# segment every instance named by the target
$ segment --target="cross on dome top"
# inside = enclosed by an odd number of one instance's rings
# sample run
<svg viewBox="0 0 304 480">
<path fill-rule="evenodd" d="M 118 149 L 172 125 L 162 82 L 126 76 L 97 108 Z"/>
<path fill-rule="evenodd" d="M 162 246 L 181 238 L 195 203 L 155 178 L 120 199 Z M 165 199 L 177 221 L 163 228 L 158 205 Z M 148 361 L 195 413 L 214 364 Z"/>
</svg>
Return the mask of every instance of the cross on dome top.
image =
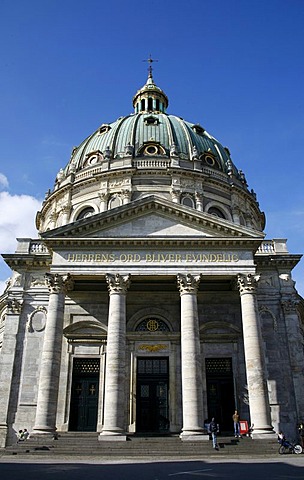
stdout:
<svg viewBox="0 0 304 480">
<path fill-rule="evenodd" d="M 152 58 L 151 53 L 149 58 L 143 61 L 149 63 L 148 72 L 148 78 L 145 85 L 139 90 L 137 92 L 133 98 L 133 105 L 136 113 L 153 113 L 151 112 L 160 113 L 165 113 L 169 103 L 168 98 L 161 88 L 158 87 L 154 82 L 152 74 L 153 69 L 151 63 L 159 61 Z"/>
<path fill-rule="evenodd" d="M 153 60 L 150 52 L 149 58 L 147 60 L 143 60 L 144 62 L 148 62 L 149 64 L 148 70 L 149 74 L 149 77 L 152 77 L 152 70 L 153 72 L 152 63 L 154 62 L 158 62 L 158 60 L 154 59 Z"/>
</svg>

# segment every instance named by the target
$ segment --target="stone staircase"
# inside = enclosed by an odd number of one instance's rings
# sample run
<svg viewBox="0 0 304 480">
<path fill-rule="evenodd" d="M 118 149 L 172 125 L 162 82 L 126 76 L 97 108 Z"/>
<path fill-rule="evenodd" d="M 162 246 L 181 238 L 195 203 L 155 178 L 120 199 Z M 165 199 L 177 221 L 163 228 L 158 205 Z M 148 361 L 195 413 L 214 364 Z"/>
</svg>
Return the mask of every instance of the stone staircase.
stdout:
<svg viewBox="0 0 304 480">
<path fill-rule="evenodd" d="M 182 442 L 178 435 L 150 437 L 133 435 L 128 436 L 127 441 L 98 441 L 98 433 L 69 432 L 67 433 L 59 433 L 57 440 L 38 437 L 10 446 L 0 450 L 0 456 L 16 455 L 21 456 L 66 457 L 95 457 L 99 459 L 115 460 L 120 458 L 127 459 L 180 459 L 208 457 L 212 455 L 253 457 L 251 456 L 277 456 L 279 445 L 275 440 L 256 440 L 246 437 L 239 439 L 229 436 L 218 436 L 219 451 L 213 450 L 211 441 L 195 442 Z"/>
</svg>

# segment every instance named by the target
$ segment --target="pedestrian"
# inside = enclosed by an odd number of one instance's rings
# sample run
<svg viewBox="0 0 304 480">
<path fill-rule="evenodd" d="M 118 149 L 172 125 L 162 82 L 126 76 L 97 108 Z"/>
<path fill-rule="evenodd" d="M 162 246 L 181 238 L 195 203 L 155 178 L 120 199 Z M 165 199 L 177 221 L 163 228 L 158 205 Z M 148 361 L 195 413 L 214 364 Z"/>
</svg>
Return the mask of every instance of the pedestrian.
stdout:
<svg viewBox="0 0 304 480">
<path fill-rule="evenodd" d="M 285 446 L 286 442 L 286 438 L 284 433 L 280 430 L 278 434 L 278 443 L 280 443 L 280 444 Z"/>
<path fill-rule="evenodd" d="M 23 432 L 23 440 L 27 440 L 29 436 L 29 433 L 27 429 L 24 429 Z"/>
<path fill-rule="evenodd" d="M 217 441 L 217 437 L 218 427 L 215 421 L 215 418 L 213 417 L 209 425 L 209 432 L 210 432 L 212 437 L 213 447 L 214 449 L 219 450 L 219 447 Z"/>
<path fill-rule="evenodd" d="M 236 409 L 232 417 L 234 425 L 234 434 L 237 439 L 237 437 L 241 438 L 240 431 L 240 417 L 237 410 Z"/>
<path fill-rule="evenodd" d="M 24 441 L 24 437 L 23 430 L 19 430 L 17 437 L 17 443 Z"/>
<path fill-rule="evenodd" d="M 300 443 L 303 450 L 304 450 L 304 423 L 302 422 L 300 422 L 298 429 L 299 434 L 300 438 Z"/>
</svg>

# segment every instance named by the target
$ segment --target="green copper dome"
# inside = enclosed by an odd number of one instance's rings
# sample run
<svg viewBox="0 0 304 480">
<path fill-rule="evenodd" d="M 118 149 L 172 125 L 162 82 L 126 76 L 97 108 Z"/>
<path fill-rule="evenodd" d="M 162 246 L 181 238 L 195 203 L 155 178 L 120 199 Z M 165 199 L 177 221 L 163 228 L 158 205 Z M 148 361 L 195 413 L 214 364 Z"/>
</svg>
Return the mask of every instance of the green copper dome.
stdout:
<svg viewBox="0 0 304 480">
<path fill-rule="evenodd" d="M 120 117 L 113 122 L 103 124 L 72 151 L 71 157 L 65 168 L 60 170 L 56 178 L 54 189 L 48 192 L 41 211 L 37 216 L 37 227 L 40 232 L 67 224 L 150 196 L 154 196 L 210 215 L 214 215 L 226 221 L 262 230 L 265 222 L 253 191 L 249 191 L 243 171 L 237 169 L 233 163 L 228 149 L 224 147 L 200 125 L 187 121 L 180 117 L 167 113 L 168 98 L 164 91 L 155 84 L 150 67 L 148 78 L 144 86 L 137 91 L 133 98 L 134 114 Z"/>
<path fill-rule="evenodd" d="M 237 177 L 239 175 L 231 160 L 228 149 L 224 148 L 218 141 L 198 124 L 194 124 L 176 116 L 167 114 L 168 99 L 165 93 L 155 85 L 151 71 L 146 84 L 134 95 L 133 104 L 136 113 L 121 118 L 108 124 L 103 124 L 77 147 L 73 150 L 71 159 L 65 170 L 65 174 L 75 172 L 106 159 L 118 159 L 126 156 L 139 157 L 143 155 L 170 157 L 174 157 L 183 161 L 197 161 L 227 173 L 232 171 Z M 93 160 L 87 161 L 91 155 L 96 155 Z"/>
</svg>

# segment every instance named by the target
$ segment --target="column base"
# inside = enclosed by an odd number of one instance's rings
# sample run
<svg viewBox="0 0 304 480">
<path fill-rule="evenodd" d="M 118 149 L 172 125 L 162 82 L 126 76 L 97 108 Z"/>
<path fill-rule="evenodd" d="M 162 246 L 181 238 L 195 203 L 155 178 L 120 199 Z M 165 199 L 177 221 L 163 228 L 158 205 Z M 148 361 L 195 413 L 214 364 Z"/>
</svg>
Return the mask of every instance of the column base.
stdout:
<svg viewBox="0 0 304 480">
<path fill-rule="evenodd" d="M 2 448 L 6 447 L 6 441 L 8 432 L 8 428 L 7 424 L 0 424 L 0 448 Z"/>
<path fill-rule="evenodd" d="M 253 430 L 253 431 L 251 434 L 252 439 L 257 440 L 261 439 L 259 440 L 277 439 L 277 435 L 273 430 L 261 429 L 260 430 L 256 429 L 257 430 Z"/>
<path fill-rule="evenodd" d="M 99 434 L 98 439 L 100 441 L 125 441 L 127 440 L 127 436 L 125 432 L 123 430 L 119 429 L 114 429 L 112 430 L 104 430 Z"/>
<path fill-rule="evenodd" d="M 203 432 L 205 431 L 201 430 L 197 431 L 193 430 L 184 430 L 180 435 L 180 439 L 183 441 L 195 441 L 193 442 L 200 441 L 208 441 L 209 439 L 209 435 Z"/>
<path fill-rule="evenodd" d="M 98 441 L 109 441 L 113 442 L 122 441 L 127 441 L 127 436 L 125 435 L 120 435 L 100 434 L 98 438 Z"/>
<path fill-rule="evenodd" d="M 46 436 L 53 437 L 55 434 L 56 436 L 56 427 L 52 428 L 47 426 L 36 426 L 38 427 L 34 427 L 31 433 L 31 437 L 40 436 Z"/>
</svg>

